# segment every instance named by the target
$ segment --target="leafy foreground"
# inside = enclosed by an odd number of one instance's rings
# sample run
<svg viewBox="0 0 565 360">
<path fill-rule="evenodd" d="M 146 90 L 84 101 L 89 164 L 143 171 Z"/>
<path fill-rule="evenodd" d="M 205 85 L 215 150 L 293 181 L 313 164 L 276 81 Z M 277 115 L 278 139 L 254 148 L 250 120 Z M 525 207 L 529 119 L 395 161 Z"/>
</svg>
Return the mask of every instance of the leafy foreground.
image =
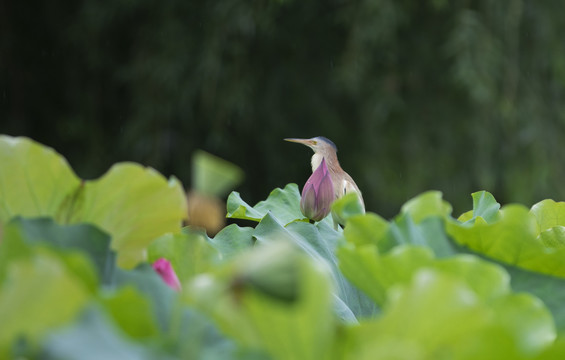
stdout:
<svg viewBox="0 0 565 360">
<path fill-rule="evenodd" d="M 185 194 L 178 179 L 167 180 L 153 170 L 134 164 L 117 164 L 98 180 L 81 181 L 59 154 L 28 139 L 1 136 L 0 147 L 0 358 L 80 359 L 548 359 L 565 357 L 565 312 L 562 305 L 565 300 L 565 203 L 544 200 L 530 209 L 514 204 L 501 207 L 489 192 L 473 193 L 473 209 L 456 219 L 451 216 L 451 207 L 438 192 L 427 192 L 407 202 L 390 222 L 372 213 L 360 214 L 354 197 L 347 196 L 334 203 L 333 210 L 347 225 L 336 231 L 329 217 L 315 224 L 304 221 L 299 209 L 300 193 L 295 183 L 273 191 L 266 200 L 250 207 L 235 191 L 227 200 L 228 217 L 249 223 L 247 227 L 230 224 L 211 239 L 201 230 L 180 227 L 186 213 Z M 161 258 L 170 262 L 182 286 L 180 292 L 168 287 L 150 265 Z"/>
</svg>

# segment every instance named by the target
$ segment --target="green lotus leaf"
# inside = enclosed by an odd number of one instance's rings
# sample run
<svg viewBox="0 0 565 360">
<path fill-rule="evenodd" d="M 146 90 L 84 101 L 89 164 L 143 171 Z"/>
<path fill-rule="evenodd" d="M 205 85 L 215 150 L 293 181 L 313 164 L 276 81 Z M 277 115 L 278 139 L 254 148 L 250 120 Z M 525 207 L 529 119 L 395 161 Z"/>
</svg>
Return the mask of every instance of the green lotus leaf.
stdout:
<svg viewBox="0 0 565 360">
<path fill-rule="evenodd" d="M 42 145 L 28 138 L 0 135 L 0 222 L 5 222 L 18 215 L 28 217 L 53 216 L 57 213 L 63 201 L 79 187 L 81 181 L 74 173 L 65 159 L 51 148 Z"/>
<path fill-rule="evenodd" d="M 391 288 L 389 295 L 390 299 L 382 317 L 365 322 L 359 326 L 348 329 L 342 342 L 347 359 L 393 358 L 398 359 L 437 359 L 449 354 L 448 358 L 462 359 L 503 358 L 526 359 L 539 353 L 550 345 L 555 337 L 555 331 L 549 312 L 538 299 L 526 294 L 507 294 L 494 297 L 479 296 L 463 279 L 445 272 L 431 269 L 421 269 L 416 272 L 409 283 Z"/>
<path fill-rule="evenodd" d="M 24 255 L 29 255 L 33 253 L 30 247 L 49 247 L 55 250 L 54 254 L 60 256 L 60 259 L 68 265 L 69 269 L 77 273 L 86 282 L 90 284 L 90 288 L 94 291 L 99 282 L 107 284 L 111 282 L 111 275 L 114 265 L 115 255 L 110 249 L 110 237 L 96 227 L 87 224 L 67 225 L 59 225 L 50 218 L 39 218 L 29 219 L 17 217 L 6 224 L 5 231 L 5 241 L 0 244 L 0 264 L 7 264 L 11 261 Z M 2 278 L 3 269 L 0 265 L 0 278 Z"/>
<path fill-rule="evenodd" d="M 101 299 L 102 304 L 116 324 L 128 335 L 134 338 L 148 338 L 158 334 L 158 328 L 151 308 L 151 304 L 148 298 L 144 296 L 132 286 L 124 286 L 117 291 L 112 293 L 106 293 Z"/>
<path fill-rule="evenodd" d="M 341 224 L 345 224 L 346 221 L 353 216 L 361 215 L 365 213 L 365 211 L 360 201 L 358 196 L 354 193 L 349 193 L 333 202 L 332 207 L 332 217 Z"/>
<path fill-rule="evenodd" d="M 355 215 L 348 218 L 347 225 L 344 229 L 344 236 L 351 242 L 357 245 L 370 244 L 376 244 L 380 250 L 389 250 L 394 244 L 387 243 L 388 238 L 385 236 L 389 228 L 389 223 L 381 217 L 372 213 L 368 213 L 363 215 Z"/>
<path fill-rule="evenodd" d="M 300 193 L 297 185 L 292 183 L 287 185 L 284 189 L 277 188 L 271 192 L 267 199 L 258 203 L 252 207 L 241 199 L 240 195 L 236 192 L 232 192 L 228 198 L 227 203 L 228 218 L 243 219 L 255 221 L 259 222 L 269 211 L 282 223 L 286 224 L 297 219 L 305 218 L 300 211 L 299 202 L 300 204 Z"/>
<path fill-rule="evenodd" d="M 497 202 L 492 194 L 486 191 L 480 191 L 472 194 L 473 204 L 473 210 L 467 212 L 460 216 L 458 220 L 461 222 L 465 222 L 480 217 L 488 223 L 490 223 L 497 220 L 499 215 L 500 204 Z"/>
<path fill-rule="evenodd" d="M 219 232 L 214 238 L 210 239 L 211 244 L 219 250 L 223 258 L 230 258 L 252 247 L 254 243 L 253 236 L 254 229 L 250 227 L 241 227 L 234 224 L 230 224 Z"/>
<path fill-rule="evenodd" d="M 277 220 L 268 213 L 258 225 L 254 234 L 258 244 L 264 244 L 284 240 L 296 245 L 317 262 L 321 263 L 330 268 L 332 277 L 334 281 L 336 289 L 336 295 L 338 299 L 338 311 L 345 314 L 350 314 L 351 312 L 356 316 L 362 317 L 371 316 L 375 314 L 377 310 L 374 304 L 361 292 L 350 283 L 339 270 L 335 253 L 336 246 L 341 236 L 341 233 L 333 229 L 333 225 L 322 222 L 315 225 L 304 222 L 293 222 L 284 227 Z M 349 321 L 353 321 L 356 319 L 348 316 L 342 320 Z M 339 308 L 343 303 L 350 310 Z"/>
<path fill-rule="evenodd" d="M 112 166 L 110 170 L 99 179 L 86 182 L 84 200 L 81 221 L 95 224 L 112 235 L 112 248 L 118 252 L 118 264 L 125 268 L 131 268 L 145 258 L 145 249 L 153 239 L 167 232 L 178 232 L 186 215 L 186 200 L 183 189 L 179 181 L 173 177 L 168 181 L 155 170 L 132 163 L 123 163 Z"/>
<path fill-rule="evenodd" d="M 283 240 L 264 244 L 233 258 L 220 275 L 200 275 L 195 278 L 186 294 L 191 296 L 191 302 L 198 308 L 213 317 L 223 331 L 238 340 L 241 344 L 267 352 L 273 358 L 312 359 L 331 359 L 331 344 L 335 335 L 332 308 L 331 284 L 327 267 L 310 259 L 289 242 Z"/>
<path fill-rule="evenodd" d="M 465 246 L 476 252 L 490 257 L 504 263 L 547 274 L 565 277 L 565 264 L 562 259 L 565 255 L 565 248 L 558 246 L 549 247 L 543 242 L 559 243 L 560 239 L 555 239 L 555 234 L 546 234 L 542 238 L 538 237 L 538 219 L 523 205 L 512 204 L 502 207 L 495 220 L 489 223 L 481 217 L 476 217 L 474 223 L 462 223 L 455 221 L 447 221 L 446 226 L 447 233 L 460 244 Z"/>
<path fill-rule="evenodd" d="M 141 343 L 133 341 L 117 327 L 107 315 L 100 308 L 92 306 L 86 310 L 78 320 L 70 326 L 54 331 L 48 336 L 43 345 L 43 353 L 50 359 L 71 360 L 79 358 L 83 359 L 130 360 L 145 360 L 166 358 L 164 354 L 150 347 L 151 342 Z"/>
<path fill-rule="evenodd" d="M 169 260 L 179 279 L 182 283 L 189 279 L 197 274 L 208 271 L 218 264 L 220 255 L 216 249 L 211 244 L 207 242 L 204 234 L 185 230 L 184 232 L 176 234 L 168 233 L 154 240 L 150 245 L 148 249 L 148 260 L 151 264 L 160 258 L 165 258 Z"/>
<path fill-rule="evenodd" d="M 383 241 L 389 245 L 382 250 L 388 249 L 393 244 L 406 244 L 422 246 L 431 248 L 437 256 L 442 257 L 454 255 L 455 251 L 450 241 L 446 235 L 444 228 L 444 220 L 436 215 L 430 216 L 424 219 L 421 219 L 419 223 L 415 223 L 409 213 L 398 215 L 391 223 L 387 235 L 387 239 Z"/>
<path fill-rule="evenodd" d="M 300 210 L 300 200 L 301 196 L 297 184 L 289 183 L 283 189 L 277 188 L 271 192 L 267 199 L 258 203 L 253 207 L 241 199 L 240 193 L 233 191 L 228 198 L 227 203 L 228 218 L 249 220 L 259 222 L 269 211 L 281 224 L 287 224 L 294 221 L 305 219 Z M 329 216 L 320 222 L 333 224 Z"/>
<path fill-rule="evenodd" d="M 565 226 L 565 202 L 556 202 L 550 199 L 546 199 L 532 206 L 530 211 L 535 217 L 537 221 L 539 227 L 539 231 L 542 232 L 557 226 Z"/>
<path fill-rule="evenodd" d="M 479 295 L 485 298 L 493 298 L 509 292 L 509 275 L 499 266 L 495 265 L 471 255 L 458 255 L 453 257 L 436 259 L 431 249 L 427 247 L 408 245 L 398 246 L 388 253 L 380 254 L 374 245 L 365 245 L 359 246 L 349 243 L 338 248 L 337 252 L 340 268 L 343 272 L 353 283 L 367 294 L 377 303 L 381 305 L 386 304 L 388 291 L 394 286 L 409 283 L 416 272 L 423 268 L 431 268 L 462 279 Z"/>
<path fill-rule="evenodd" d="M 0 331 L 0 357 L 5 358 L 12 342 L 23 336 L 26 340 L 35 345 L 54 328 L 65 324 L 73 319 L 89 299 L 89 292 L 81 281 L 70 272 L 66 271 L 66 267 L 57 257 L 45 252 L 41 252 L 30 257 L 11 261 L 8 267 L 6 276 L 0 286 L 0 317 L 2 321 L 2 331 Z"/>
<path fill-rule="evenodd" d="M 14 216 L 34 217 L 43 216 L 52 217 L 63 223 L 92 223 L 112 235 L 111 248 L 118 252 L 118 265 L 130 269 L 145 258 L 145 249 L 152 240 L 165 233 L 180 231 L 181 222 L 186 216 L 186 198 L 180 182 L 174 177 L 168 181 L 155 170 L 132 163 L 123 163 L 115 165 L 99 179 L 86 181 L 78 179 L 62 156 L 56 153 L 51 149 L 26 138 L 15 138 L 7 136 L 0 136 L 0 222 L 5 222 Z"/>
<path fill-rule="evenodd" d="M 451 205 L 442 199 L 442 193 L 438 191 L 428 191 L 410 200 L 403 205 L 401 209 L 401 214 L 409 214 L 416 224 L 429 217 L 434 216 L 443 218 L 451 213 L 452 209 Z"/>
</svg>

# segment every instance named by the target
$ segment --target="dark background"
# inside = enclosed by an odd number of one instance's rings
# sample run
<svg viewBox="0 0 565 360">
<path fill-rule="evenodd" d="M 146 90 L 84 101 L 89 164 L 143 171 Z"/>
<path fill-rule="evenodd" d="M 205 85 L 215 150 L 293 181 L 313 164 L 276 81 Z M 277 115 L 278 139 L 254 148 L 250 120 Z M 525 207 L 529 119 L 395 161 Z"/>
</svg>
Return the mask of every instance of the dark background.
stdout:
<svg viewBox="0 0 565 360">
<path fill-rule="evenodd" d="M 302 186 L 310 174 L 310 149 L 282 141 L 283 137 L 326 136 L 338 144 L 340 161 L 362 189 L 368 209 L 390 218 L 406 200 L 425 190 L 439 189 L 454 206 L 456 215 L 471 208 L 470 192 L 486 188 L 502 203 L 520 202 L 530 206 L 543 198 L 565 199 L 565 39 L 565 4 L 562 0 L 544 1 L 493 0 L 475 1 L 419 0 L 327 1 L 272 0 L 158 1 L 141 0 L 24 2 L 0 0 L 0 133 L 28 136 L 56 149 L 66 157 L 81 178 L 99 177 L 113 162 L 130 160 L 149 165 L 190 185 L 190 158 L 194 149 L 203 149 L 237 164 L 246 172 L 245 182 L 237 189 L 250 204 L 265 198 L 272 189 L 292 181 Z"/>
</svg>

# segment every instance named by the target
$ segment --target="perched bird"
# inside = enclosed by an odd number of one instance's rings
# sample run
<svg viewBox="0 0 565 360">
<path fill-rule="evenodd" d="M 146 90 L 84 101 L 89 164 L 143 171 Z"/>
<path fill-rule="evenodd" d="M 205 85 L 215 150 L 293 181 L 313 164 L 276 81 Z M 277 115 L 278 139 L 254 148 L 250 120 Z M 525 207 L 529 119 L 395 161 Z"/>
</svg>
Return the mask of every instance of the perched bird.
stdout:
<svg viewBox="0 0 565 360">
<path fill-rule="evenodd" d="M 307 139 L 285 138 L 286 141 L 298 143 L 308 146 L 315 152 L 311 159 L 312 173 L 321 165 L 323 159 L 324 159 L 334 187 L 335 198 L 338 199 L 348 193 L 355 192 L 364 211 L 365 207 L 361 192 L 351 176 L 342 169 L 337 158 L 337 147 L 332 141 L 322 136 Z"/>
</svg>

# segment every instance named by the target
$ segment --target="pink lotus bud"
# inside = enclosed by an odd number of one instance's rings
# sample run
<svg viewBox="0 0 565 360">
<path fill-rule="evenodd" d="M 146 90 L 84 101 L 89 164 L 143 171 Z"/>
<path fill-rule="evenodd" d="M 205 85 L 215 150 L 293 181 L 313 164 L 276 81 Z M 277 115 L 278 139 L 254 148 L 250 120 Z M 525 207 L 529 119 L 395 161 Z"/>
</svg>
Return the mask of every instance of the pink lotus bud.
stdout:
<svg viewBox="0 0 565 360">
<path fill-rule="evenodd" d="M 331 206 L 335 198 L 335 194 L 332 181 L 326 164 L 323 158 L 320 166 L 315 170 L 307 181 L 303 189 L 301 198 L 300 207 L 302 214 L 313 221 L 319 221 L 326 217 L 331 210 Z"/>
<path fill-rule="evenodd" d="M 181 290 L 181 285 L 179 280 L 173 268 L 168 260 L 164 258 L 160 258 L 154 262 L 152 266 L 154 270 L 158 273 L 163 280 L 168 286 L 177 291 Z"/>
</svg>

